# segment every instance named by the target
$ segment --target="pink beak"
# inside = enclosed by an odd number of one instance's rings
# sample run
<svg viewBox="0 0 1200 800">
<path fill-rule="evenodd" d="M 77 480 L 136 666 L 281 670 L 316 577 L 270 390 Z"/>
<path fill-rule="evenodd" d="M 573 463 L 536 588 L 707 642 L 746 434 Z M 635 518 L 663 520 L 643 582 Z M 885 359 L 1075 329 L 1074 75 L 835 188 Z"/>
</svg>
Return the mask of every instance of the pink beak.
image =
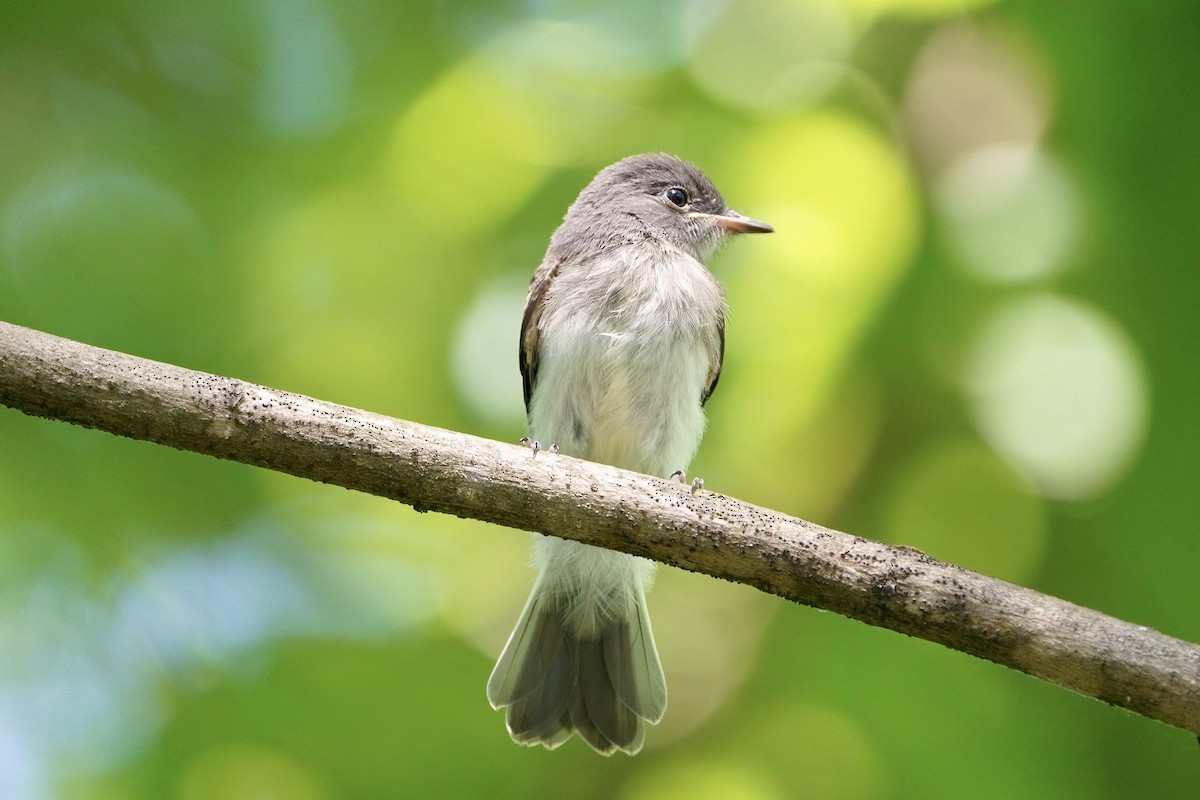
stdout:
<svg viewBox="0 0 1200 800">
<path fill-rule="evenodd" d="M 721 227 L 732 233 L 769 233 L 775 231 L 772 226 L 764 222 L 741 214 L 735 211 L 727 209 L 724 213 L 710 215 Z"/>
</svg>

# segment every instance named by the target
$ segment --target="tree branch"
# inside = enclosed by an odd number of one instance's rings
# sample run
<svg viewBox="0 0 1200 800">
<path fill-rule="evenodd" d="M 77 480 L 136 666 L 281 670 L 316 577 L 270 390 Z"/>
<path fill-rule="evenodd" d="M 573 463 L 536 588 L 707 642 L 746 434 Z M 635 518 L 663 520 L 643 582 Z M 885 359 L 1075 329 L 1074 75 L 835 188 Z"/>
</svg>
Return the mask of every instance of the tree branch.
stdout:
<svg viewBox="0 0 1200 800">
<path fill-rule="evenodd" d="M 1181 728 L 1200 734 L 1200 647 L 1034 591 L 936 561 L 915 550 L 876 543 L 709 492 L 694 494 L 679 484 L 565 456 L 551 454 L 403 421 L 298 395 L 101 349 L 0 321 L 0 402 L 23 412 L 283 472 L 400 501 L 422 511 L 435 511 L 563 537 L 643 556 L 724 579 L 963 651 Z"/>
</svg>

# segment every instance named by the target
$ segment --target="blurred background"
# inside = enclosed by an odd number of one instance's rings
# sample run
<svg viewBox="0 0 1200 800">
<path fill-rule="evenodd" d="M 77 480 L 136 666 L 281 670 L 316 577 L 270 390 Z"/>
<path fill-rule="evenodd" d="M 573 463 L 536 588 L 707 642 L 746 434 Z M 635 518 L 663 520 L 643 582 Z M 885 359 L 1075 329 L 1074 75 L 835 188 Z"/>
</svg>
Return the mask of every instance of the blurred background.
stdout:
<svg viewBox="0 0 1200 800">
<path fill-rule="evenodd" d="M 736 240 L 715 259 L 731 305 L 726 366 L 694 472 L 714 490 L 864 536 L 895 543 L 1198 642 L 1197 348 L 1200 105 L 1189 92 L 1200 72 L 1200 18 L 1194 5 L 962 0 L 401 1 L 108 2 L 0 5 L 0 318 L 85 342 L 508 442 L 524 433 L 516 341 L 525 287 L 568 203 L 599 168 L 632 152 L 671 151 L 702 165 L 735 208 L 776 225 L 773 237 Z M 625 798 L 1194 798 L 1200 775 L 1196 737 L 958 653 L 677 569 L 663 568 L 650 604 L 671 692 L 670 709 L 637 758 L 600 759 L 575 739 L 554 753 L 512 745 L 483 685 L 532 582 L 525 533 L 434 515 L 297 479 L 0 410 L 0 799 L 530 797 Z"/>
</svg>

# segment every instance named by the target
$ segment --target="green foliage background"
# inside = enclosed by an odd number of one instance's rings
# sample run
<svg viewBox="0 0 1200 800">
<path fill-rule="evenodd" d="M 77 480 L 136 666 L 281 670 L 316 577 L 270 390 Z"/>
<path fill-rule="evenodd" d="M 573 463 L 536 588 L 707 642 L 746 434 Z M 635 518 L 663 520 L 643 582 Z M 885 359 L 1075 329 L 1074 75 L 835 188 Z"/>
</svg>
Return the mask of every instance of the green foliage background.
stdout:
<svg viewBox="0 0 1200 800">
<path fill-rule="evenodd" d="M 514 349 L 524 287 L 565 207 L 598 168 L 634 151 L 670 150 L 702 165 L 738 210 L 773 222 L 776 235 L 736 241 L 716 259 L 731 304 L 727 362 L 695 471 L 713 489 L 852 532 L 918 549 L 1197 642 L 1197 288 L 1200 108 L 1191 91 L 1200 70 L 1196 5 L 932 0 L 720 0 L 383 3 L 311 1 L 108 3 L 0 5 L 0 318 L 82 341 L 480 435 L 517 440 L 523 421 Z M 364 798 L 413 796 L 686 798 L 1195 797 L 1200 773 L 1195 737 L 951 651 L 668 568 L 650 601 L 672 695 L 667 718 L 637 758 L 599 759 L 575 740 L 554 753 L 514 747 L 484 697 L 484 681 L 530 585 L 525 535 L 427 515 L 325 486 L 0 411 L 0 798 Z"/>
</svg>

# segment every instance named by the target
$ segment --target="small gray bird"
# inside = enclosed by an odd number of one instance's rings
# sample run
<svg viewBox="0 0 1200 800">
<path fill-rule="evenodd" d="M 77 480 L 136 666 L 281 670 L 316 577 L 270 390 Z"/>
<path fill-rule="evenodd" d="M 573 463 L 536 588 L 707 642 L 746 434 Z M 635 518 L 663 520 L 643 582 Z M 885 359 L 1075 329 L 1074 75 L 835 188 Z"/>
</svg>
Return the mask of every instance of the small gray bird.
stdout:
<svg viewBox="0 0 1200 800">
<path fill-rule="evenodd" d="M 519 358 L 531 440 L 556 444 L 563 453 L 652 475 L 684 474 L 706 427 L 702 407 L 717 385 L 723 359 L 725 303 L 722 288 L 705 264 L 728 234 L 773 231 L 770 225 L 730 210 L 712 182 L 696 166 L 663 153 L 628 157 L 602 170 L 572 204 L 531 281 L 522 323 Z M 644 598 L 656 568 L 653 561 L 553 537 L 537 536 L 534 559 L 540 570 L 531 594 L 489 680 L 486 693 L 493 708 L 507 708 L 507 729 L 516 743 L 556 748 L 576 732 L 600 754 L 637 753 L 644 743 L 644 722 L 659 723 L 666 709 L 667 691 Z"/>
</svg>

